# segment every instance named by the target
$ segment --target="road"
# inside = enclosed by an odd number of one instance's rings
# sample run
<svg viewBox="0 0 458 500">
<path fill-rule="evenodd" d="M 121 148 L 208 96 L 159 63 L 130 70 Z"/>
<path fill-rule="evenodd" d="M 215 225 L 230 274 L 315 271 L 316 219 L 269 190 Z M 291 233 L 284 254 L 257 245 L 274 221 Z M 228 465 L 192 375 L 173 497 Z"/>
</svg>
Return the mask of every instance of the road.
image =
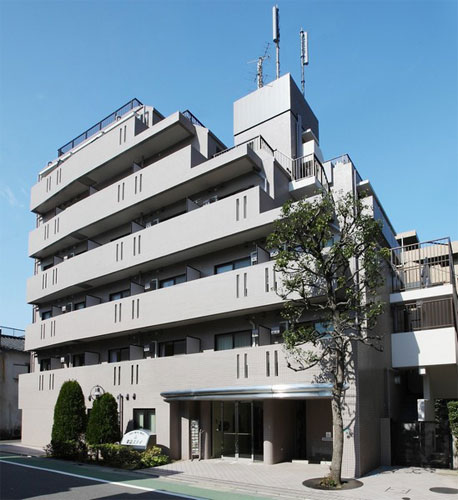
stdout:
<svg viewBox="0 0 458 500">
<path fill-rule="evenodd" d="M 0 462 L 0 499 L 5 500 L 31 499 L 39 497 L 52 500 L 70 500 L 115 499 L 162 499 L 173 500 L 193 497 L 182 495 L 176 495 L 159 491 L 146 491 L 142 488 L 135 486 L 128 487 L 111 483 L 104 483 L 70 474 L 33 468 L 23 465 Z"/>
</svg>

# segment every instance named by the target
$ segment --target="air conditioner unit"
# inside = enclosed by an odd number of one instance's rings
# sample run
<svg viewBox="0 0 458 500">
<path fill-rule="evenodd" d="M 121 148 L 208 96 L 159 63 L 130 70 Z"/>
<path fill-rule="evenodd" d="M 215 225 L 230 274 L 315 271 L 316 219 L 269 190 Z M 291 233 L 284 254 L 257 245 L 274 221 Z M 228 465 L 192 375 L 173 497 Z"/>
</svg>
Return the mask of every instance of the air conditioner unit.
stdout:
<svg viewBox="0 0 458 500">
<path fill-rule="evenodd" d="M 281 331 L 280 330 L 280 326 L 278 325 L 271 327 L 271 335 L 280 335 Z"/>
<path fill-rule="evenodd" d="M 62 313 L 71 312 L 72 310 L 72 303 L 69 303 L 61 307 Z"/>
<path fill-rule="evenodd" d="M 256 265 L 258 262 L 258 255 L 257 251 L 253 251 L 255 252 L 251 252 L 250 256 L 251 260 L 251 265 Z"/>
</svg>

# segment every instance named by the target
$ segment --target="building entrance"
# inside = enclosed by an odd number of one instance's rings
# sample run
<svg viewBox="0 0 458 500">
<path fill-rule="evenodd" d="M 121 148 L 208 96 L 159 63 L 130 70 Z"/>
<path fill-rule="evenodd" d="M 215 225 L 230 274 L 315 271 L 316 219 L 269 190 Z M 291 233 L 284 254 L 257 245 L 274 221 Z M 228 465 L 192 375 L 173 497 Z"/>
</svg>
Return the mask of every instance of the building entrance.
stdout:
<svg viewBox="0 0 458 500">
<path fill-rule="evenodd" d="M 223 402 L 215 401 L 212 406 L 213 420 L 212 430 L 213 456 L 218 457 L 248 458 L 254 460 L 262 460 L 263 450 L 263 415 L 262 402 L 242 401 L 227 401 Z"/>
</svg>

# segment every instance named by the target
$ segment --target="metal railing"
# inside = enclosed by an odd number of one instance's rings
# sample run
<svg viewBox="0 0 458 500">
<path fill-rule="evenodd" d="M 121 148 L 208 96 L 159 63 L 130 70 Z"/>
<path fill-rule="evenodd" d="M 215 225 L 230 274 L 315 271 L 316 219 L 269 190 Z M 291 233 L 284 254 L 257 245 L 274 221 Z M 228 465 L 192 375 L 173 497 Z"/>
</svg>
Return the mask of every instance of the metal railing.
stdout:
<svg viewBox="0 0 458 500">
<path fill-rule="evenodd" d="M 193 125 L 196 125 L 206 128 L 202 122 L 190 111 L 188 109 L 182 112 L 181 113 L 181 114 L 190 120 Z"/>
<path fill-rule="evenodd" d="M 296 159 L 292 159 L 278 150 L 274 151 L 275 158 L 290 175 L 293 180 L 299 180 L 311 177 L 315 177 L 325 189 L 327 191 L 329 190 L 329 186 L 323 166 L 316 156 L 315 154 L 305 155 Z"/>
<path fill-rule="evenodd" d="M 25 330 L 10 327 L 4 326 L 0 326 L 0 335 L 7 335 L 17 337 L 24 337 L 25 335 Z"/>
<path fill-rule="evenodd" d="M 143 105 L 138 99 L 134 98 L 91 127 L 75 138 L 70 141 L 60 148 L 59 148 L 57 153 L 59 157 L 66 153 L 103 129 L 133 109 Z"/>
<path fill-rule="evenodd" d="M 253 138 L 236 145 L 214 154 L 213 157 L 217 157 L 222 155 L 228 152 L 246 145 L 254 151 L 258 151 L 262 149 L 266 150 L 272 154 L 274 154 L 274 150 L 271 147 L 263 137 L 259 135 Z"/>
<path fill-rule="evenodd" d="M 423 300 L 412 303 L 398 305 L 393 308 L 394 315 L 394 332 L 396 333 L 449 327 L 454 326 L 453 301 L 451 296 L 446 298 L 431 300 Z"/>
<path fill-rule="evenodd" d="M 453 257 L 449 238 L 445 238 L 394 248 L 391 251 L 391 263 L 393 271 L 393 277 L 392 288 L 394 292 L 404 291 L 412 289 L 425 288 L 449 283 L 455 285 L 454 280 Z"/>
</svg>

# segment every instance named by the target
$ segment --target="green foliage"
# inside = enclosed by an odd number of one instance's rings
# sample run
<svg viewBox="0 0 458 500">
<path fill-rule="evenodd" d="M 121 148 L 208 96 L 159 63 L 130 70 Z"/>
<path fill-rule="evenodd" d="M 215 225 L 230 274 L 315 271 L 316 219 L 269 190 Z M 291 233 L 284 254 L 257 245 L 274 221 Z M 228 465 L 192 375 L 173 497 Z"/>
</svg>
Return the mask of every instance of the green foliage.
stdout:
<svg viewBox="0 0 458 500">
<path fill-rule="evenodd" d="M 145 450 L 142 454 L 141 462 L 143 466 L 148 468 L 166 464 L 169 463 L 169 458 L 167 455 L 163 454 L 161 448 L 157 446 L 153 446 L 151 449 Z"/>
<path fill-rule="evenodd" d="M 106 443 L 114 443 L 120 440 L 120 434 L 118 418 L 117 402 L 113 396 L 109 393 L 105 393 L 99 398 L 94 401 L 90 414 L 86 432 L 86 440 L 88 444 L 94 445 Z"/>
<path fill-rule="evenodd" d="M 336 202 L 330 194 L 323 193 L 313 199 L 301 200 L 297 202 L 289 201 L 283 205 L 281 217 L 274 223 L 274 230 L 268 240 L 268 247 L 277 251 L 275 269 L 282 275 L 282 283 L 277 293 L 286 301 L 282 316 L 289 321 L 290 327 L 284 334 L 285 346 L 300 369 L 306 369 L 324 360 L 330 360 L 337 350 L 345 357 L 350 351 L 352 342 L 357 341 L 382 350 L 381 338 L 371 332 L 383 310 L 383 303 L 378 299 L 377 292 L 383 281 L 382 271 L 385 259 L 389 256 L 389 250 L 381 247 L 381 223 L 373 218 L 361 200 L 349 195 L 341 196 Z M 304 313 L 313 314 L 325 327 L 318 330 L 311 324 L 303 323 Z M 307 343 L 309 350 L 300 348 Z"/>
<path fill-rule="evenodd" d="M 448 415 L 450 427 L 452 434 L 457 441 L 458 439 L 458 400 L 453 400 L 455 401 L 449 401 L 447 405 L 448 411 Z"/>
<path fill-rule="evenodd" d="M 60 443 L 81 441 L 83 435 L 86 427 L 86 411 L 83 393 L 80 386 L 77 381 L 72 380 L 64 382 L 59 393 L 54 410 L 54 418 L 52 430 L 52 445 L 54 449 L 58 449 Z"/>
<path fill-rule="evenodd" d="M 47 457 L 51 457 L 79 461 L 85 461 L 87 458 L 87 449 L 86 445 L 83 441 L 79 440 L 58 441 L 54 440 L 44 448 Z"/>
<path fill-rule="evenodd" d="M 106 465 L 127 469 L 136 469 L 142 467 L 142 453 L 127 446 L 116 444 L 101 444 L 90 447 L 95 452 L 99 451 Z"/>
</svg>

